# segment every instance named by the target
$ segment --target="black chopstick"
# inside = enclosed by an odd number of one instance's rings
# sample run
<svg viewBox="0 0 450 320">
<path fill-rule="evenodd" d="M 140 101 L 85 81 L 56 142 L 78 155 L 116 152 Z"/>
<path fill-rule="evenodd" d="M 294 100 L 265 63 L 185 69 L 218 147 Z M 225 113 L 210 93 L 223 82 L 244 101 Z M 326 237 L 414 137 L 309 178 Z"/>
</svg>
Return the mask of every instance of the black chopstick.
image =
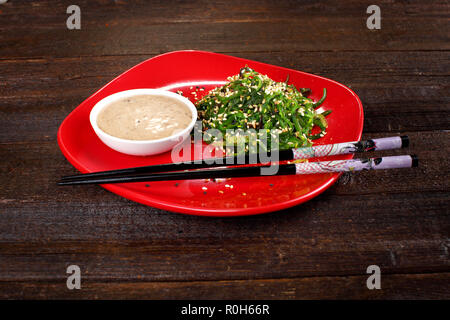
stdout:
<svg viewBox="0 0 450 320">
<path fill-rule="evenodd" d="M 65 180 L 60 181 L 57 185 L 68 185 L 91 184 L 125 183 L 126 182 L 140 182 L 163 181 L 177 180 L 194 179 L 222 178 L 241 177 L 259 176 L 261 171 L 261 166 L 257 166 L 253 167 L 235 167 L 219 169 L 213 169 L 176 172 L 161 173 L 157 173 L 146 175 L 138 175 L 107 177 L 91 177 L 84 179 L 64 181 Z M 290 164 L 286 165 L 280 165 L 277 175 L 288 174 L 295 174 L 295 164 Z"/>
<path fill-rule="evenodd" d="M 253 157 L 258 160 L 258 164 L 262 158 L 260 154 L 254 155 L 244 154 L 242 158 L 236 157 L 229 157 L 205 159 L 194 161 L 159 164 L 155 165 L 135 167 L 115 170 L 111 170 L 91 173 L 67 176 L 62 177 L 61 180 L 65 181 L 97 177 L 112 177 L 129 174 L 134 174 L 153 173 L 175 171 L 192 170 L 210 167 L 220 167 L 229 164 L 248 164 Z M 287 160 L 291 160 L 293 156 L 291 148 L 288 150 L 283 150 L 279 151 L 279 161 Z M 265 157 L 270 158 L 272 154 L 269 152 L 263 155 Z"/>
<path fill-rule="evenodd" d="M 271 151 L 266 154 L 247 154 L 242 156 L 206 159 L 192 161 L 162 164 L 129 168 L 91 173 L 67 176 L 61 178 L 62 181 L 83 180 L 89 178 L 99 178 L 116 177 L 124 175 L 143 174 L 148 174 L 162 172 L 178 171 L 218 167 L 234 164 L 246 164 L 251 163 L 250 160 L 262 163 L 262 159 L 271 159 Z M 322 145 L 292 149 L 282 150 L 278 151 L 278 159 L 279 161 L 311 158 L 346 154 L 360 152 L 366 152 L 378 150 L 386 150 L 406 147 L 410 144 L 408 136 L 397 136 L 392 137 L 373 139 L 362 141 L 347 142 L 334 144 Z"/>
</svg>

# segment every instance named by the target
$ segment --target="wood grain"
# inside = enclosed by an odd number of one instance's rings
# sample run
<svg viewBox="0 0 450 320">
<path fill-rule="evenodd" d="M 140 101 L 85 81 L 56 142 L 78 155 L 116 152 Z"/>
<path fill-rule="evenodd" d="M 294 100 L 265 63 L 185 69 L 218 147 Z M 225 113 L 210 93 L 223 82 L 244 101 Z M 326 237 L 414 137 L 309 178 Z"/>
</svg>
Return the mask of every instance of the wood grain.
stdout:
<svg viewBox="0 0 450 320">
<path fill-rule="evenodd" d="M 47 142 L 0 143 L 0 157 L 9 161 L 0 164 L 0 178 L 4 182 L 1 197 L 5 204 L 13 203 L 17 200 L 28 199 L 28 202 L 50 200 L 62 203 L 66 200 L 59 195 L 75 197 L 80 194 L 78 200 L 89 199 L 90 193 L 96 195 L 101 188 L 96 186 L 70 187 L 59 187 L 55 184 L 61 176 L 74 174 L 78 172 L 66 161 L 58 147 L 56 141 Z M 378 152 L 377 155 L 417 154 L 420 159 L 420 165 L 418 169 L 410 170 L 363 172 L 355 174 L 344 174 L 337 183 L 328 192 L 340 195 L 380 194 L 411 193 L 445 191 L 450 188 L 449 180 L 441 177 L 449 174 L 450 160 L 442 156 L 442 150 L 450 150 L 450 133 L 442 131 L 431 131 L 429 132 L 403 132 L 410 137 L 411 143 L 410 148 L 382 152 Z M 363 139 L 382 137 L 391 134 L 396 135 L 400 133 L 378 133 L 376 134 L 364 134 Z M 405 185 L 402 179 L 406 179 L 411 182 Z M 434 141 L 440 141 L 440 143 L 431 143 Z M 94 202 L 100 200 L 95 197 Z M 356 155 L 362 157 L 368 155 Z"/>
<path fill-rule="evenodd" d="M 450 219 L 449 174 L 449 77 L 450 71 L 448 1 L 378 1 L 382 14 L 382 30 L 368 30 L 365 26 L 369 1 L 213 1 L 76 1 L 82 11 L 82 30 L 70 31 L 66 29 L 66 8 L 72 1 L 18 1 L 0 5 L 0 230 L 0 299 L 79 298 L 194 299 L 446 299 L 450 297 L 449 274 Z M 176 214 L 134 203 L 95 186 L 60 188 L 55 183 L 59 177 L 77 172 L 63 157 L 56 143 L 56 132 L 63 119 L 88 96 L 129 68 L 160 53 L 182 49 L 198 49 L 219 52 L 325 76 L 351 87 L 363 101 L 365 115 L 364 138 L 408 134 L 412 140 L 409 149 L 378 153 L 382 155 L 416 153 L 421 161 L 418 169 L 344 174 L 330 189 L 307 203 L 275 213 L 249 217 L 212 219 Z M 79 264 L 82 271 L 82 290 L 72 291 L 66 289 L 66 267 L 71 264 Z M 368 290 L 366 269 L 369 264 L 379 265 L 382 271 L 382 290 Z"/>
<path fill-rule="evenodd" d="M 382 277 L 381 290 L 368 290 L 366 286 L 367 276 L 331 277 L 324 277 L 289 279 L 277 279 L 226 281 L 210 282 L 206 281 L 184 282 L 125 282 L 115 283 L 93 282 L 82 282 L 81 290 L 67 290 L 64 281 L 58 282 L 32 282 L 0 283 L 0 299 L 19 299 L 23 298 L 34 299 L 97 299 L 101 297 L 107 299 L 120 299 L 124 297 L 131 299 L 151 299 L 155 300 L 174 299 L 200 299 L 211 300 L 234 299 L 253 299 L 257 297 L 262 300 L 310 299 L 434 299 L 450 298 L 449 292 L 442 284 L 450 280 L 450 274 L 446 273 L 433 274 L 388 275 Z"/>
<path fill-rule="evenodd" d="M 254 0 L 243 5 L 238 1 L 225 1 L 210 3 L 205 1 L 168 3 L 164 1 L 150 5 L 142 3 L 117 4 L 109 1 L 79 1 L 83 16 L 82 29 L 70 32 L 64 24 L 68 16 L 65 11 L 70 2 L 55 6 L 48 1 L 33 5 L 8 3 L 2 11 L 3 22 L 0 40 L 4 45 L 0 49 L 0 56 L 17 57 L 58 57 L 94 55 L 153 54 L 182 49 L 196 49 L 220 52 L 290 51 L 362 50 L 367 51 L 404 50 L 447 50 L 449 21 L 443 13 L 448 11 L 448 2 L 436 2 L 433 6 L 425 5 L 423 11 L 418 1 L 406 8 L 400 4 L 391 7 L 391 1 L 380 1 L 379 5 L 386 8 L 383 12 L 383 28 L 377 32 L 366 28 L 366 8 L 372 3 L 368 2 L 348 1 L 345 5 L 338 1 L 325 2 L 318 4 L 308 1 L 304 3 L 288 1 L 275 2 L 269 1 L 262 2 Z"/>
<path fill-rule="evenodd" d="M 365 115 L 364 132 L 399 132 L 450 129 L 447 115 L 450 110 L 448 94 L 449 86 L 447 78 L 450 73 L 449 55 L 442 52 L 426 52 L 369 53 L 365 52 L 339 53 L 322 52 L 304 53 L 287 52 L 270 54 L 254 53 L 233 53 L 233 55 L 304 71 L 331 78 L 345 84 L 354 90 L 363 102 Z M 60 124 L 70 111 L 98 89 L 126 70 L 149 57 L 142 55 L 136 56 L 93 57 L 52 59 L 0 60 L 0 81 L 2 85 L 0 89 L 0 124 L 5 130 L 0 131 L 0 142 L 15 142 L 53 140 Z"/>
<path fill-rule="evenodd" d="M 58 274 L 68 260 L 76 261 L 88 269 L 88 279 L 130 279 L 138 277 L 149 280 L 245 279 L 250 271 L 252 277 L 263 278 L 268 277 L 360 274 L 369 261 L 378 261 L 387 272 L 434 272 L 448 269 L 448 234 L 450 230 L 448 204 L 449 181 L 438 175 L 448 175 L 448 159 L 438 161 L 441 148 L 448 149 L 448 133 L 410 133 L 412 143 L 409 152 L 417 152 L 421 158 L 421 167 L 417 170 L 366 172 L 356 175 L 343 176 L 336 185 L 322 195 L 303 205 L 280 212 L 256 217 L 206 220 L 202 218 L 177 215 L 139 205 L 111 194 L 97 186 L 60 188 L 55 183 L 61 174 L 74 172 L 60 154 L 55 143 L 40 144 L 3 144 L 0 155 L 12 161 L 1 172 L 2 180 L 6 182 L 2 199 L 4 224 L 0 225 L 1 245 L 0 253 L 7 258 L 3 266 L 5 272 L 0 279 L 10 281 L 22 278 L 33 280 L 43 277 L 42 263 L 46 264 L 44 272 L 62 279 L 66 274 Z M 428 141 L 440 139 L 445 143 L 440 146 L 431 145 Z M 102 241 L 94 245 L 89 242 L 96 240 L 100 233 Z M 406 186 L 402 179 L 410 182 Z M 15 175 L 10 172 L 21 172 Z"/>
</svg>

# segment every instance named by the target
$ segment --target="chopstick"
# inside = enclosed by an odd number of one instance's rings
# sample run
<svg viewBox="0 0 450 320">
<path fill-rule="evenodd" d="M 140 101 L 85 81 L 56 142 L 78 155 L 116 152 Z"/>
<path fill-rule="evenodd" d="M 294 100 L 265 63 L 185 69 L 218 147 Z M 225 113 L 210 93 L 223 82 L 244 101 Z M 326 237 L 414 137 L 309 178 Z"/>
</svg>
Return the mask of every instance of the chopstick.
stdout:
<svg viewBox="0 0 450 320">
<path fill-rule="evenodd" d="M 304 159 L 347 154 L 359 152 L 367 152 L 383 150 L 388 150 L 407 147 L 409 144 L 409 140 L 408 136 L 396 136 L 392 137 L 380 138 L 366 140 L 323 145 L 284 150 L 279 150 L 278 161 Z M 193 161 L 161 164 L 149 166 L 145 166 L 83 174 L 67 176 L 61 178 L 62 181 L 83 180 L 90 178 L 103 178 L 134 174 L 145 174 L 174 171 L 219 167 L 229 164 L 242 164 L 239 162 L 250 163 L 250 160 L 256 159 L 257 163 L 261 163 L 262 154 L 247 154 L 243 156 L 243 161 L 239 156 L 235 157 L 213 158 Z M 268 152 L 269 153 L 262 155 L 270 159 L 272 153 Z"/>
<path fill-rule="evenodd" d="M 279 165 L 279 169 L 275 175 L 319 174 L 326 173 L 386 169 L 418 167 L 418 158 L 414 155 L 403 155 L 401 156 L 394 156 L 363 159 L 340 160 L 305 163 L 300 163 Z M 84 179 L 67 181 L 60 181 L 57 185 L 107 184 L 112 183 L 144 182 L 159 181 L 182 180 L 223 178 L 246 177 L 262 176 L 261 172 L 261 168 L 269 166 L 255 166 L 253 167 L 237 167 L 178 172 L 159 173 L 144 175 L 134 175 L 114 177 L 92 177 Z"/>
</svg>

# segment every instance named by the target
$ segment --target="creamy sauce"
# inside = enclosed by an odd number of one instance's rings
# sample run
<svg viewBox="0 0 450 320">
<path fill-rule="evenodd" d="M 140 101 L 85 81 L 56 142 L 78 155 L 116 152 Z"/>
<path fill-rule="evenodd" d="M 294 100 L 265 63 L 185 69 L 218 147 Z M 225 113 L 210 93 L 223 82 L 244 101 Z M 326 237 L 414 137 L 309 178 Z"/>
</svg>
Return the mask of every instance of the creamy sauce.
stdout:
<svg viewBox="0 0 450 320">
<path fill-rule="evenodd" d="M 164 96 L 142 95 L 119 99 L 105 107 L 99 114 L 97 120 L 97 124 L 100 129 L 112 136 L 130 140 L 154 140 L 164 138 L 172 135 L 188 127 L 192 120 L 192 114 L 189 108 L 181 102 L 173 98 Z"/>
</svg>

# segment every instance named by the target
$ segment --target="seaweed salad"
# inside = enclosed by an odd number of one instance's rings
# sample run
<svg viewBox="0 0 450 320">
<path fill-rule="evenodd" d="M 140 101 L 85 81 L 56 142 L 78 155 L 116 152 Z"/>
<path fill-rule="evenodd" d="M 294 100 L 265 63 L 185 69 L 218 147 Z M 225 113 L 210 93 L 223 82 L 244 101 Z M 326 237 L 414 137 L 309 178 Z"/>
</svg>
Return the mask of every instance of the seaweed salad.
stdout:
<svg viewBox="0 0 450 320">
<path fill-rule="evenodd" d="M 288 84 L 288 79 L 284 82 L 277 82 L 257 72 L 246 66 L 240 70 L 239 74 L 229 77 L 227 83 L 212 90 L 196 103 L 204 134 L 204 141 L 211 143 L 217 142 L 215 136 L 209 135 L 206 131 L 210 129 L 219 130 L 223 137 L 223 141 L 228 143 L 251 142 L 250 135 L 243 133 L 250 131 L 255 135 L 259 146 L 268 150 L 276 137 L 279 150 L 310 146 L 314 140 L 326 135 L 327 124 L 326 116 L 330 114 L 331 109 L 320 113 L 316 111 L 326 98 L 326 89 L 324 89 L 322 98 L 316 102 L 309 98 L 310 89 L 304 88 L 298 89 L 293 85 Z M 311 133 L 315 125 L 321 130 L 316 134 Z M 268 138 L 264 140 L 260 139 L 262 133 L 268 133 Z M 245 151 L 249 150 L 247 145 Z"/>
</svg>

